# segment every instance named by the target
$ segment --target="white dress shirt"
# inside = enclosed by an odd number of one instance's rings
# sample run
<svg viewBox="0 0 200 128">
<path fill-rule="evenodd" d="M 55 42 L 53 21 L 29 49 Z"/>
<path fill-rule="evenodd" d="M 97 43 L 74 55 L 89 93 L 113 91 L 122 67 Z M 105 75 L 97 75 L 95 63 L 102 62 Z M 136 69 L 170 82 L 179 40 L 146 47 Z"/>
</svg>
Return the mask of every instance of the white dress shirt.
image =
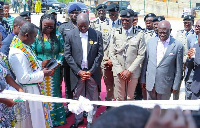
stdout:
<svg viewBox="0 0 200 128">
<path fill-rule="evenodd" d="M 83 58 L 81 66 L 82 69 L 87 68 L 88 70 L 88 63 L 87 56 L 87 52 L 88 38 L 88 31 L 85 33 L 80 32 L 80 34 L 82 45 L 83 54 Z"/>
<path fill-rule="evenodd" d="M 164 56 L 167 49 L 170 41 L 170 36 L 166 41 L 162 42 L 160 39 L 158 40 L 157 49 L 157 67 Z"/>
</svg>

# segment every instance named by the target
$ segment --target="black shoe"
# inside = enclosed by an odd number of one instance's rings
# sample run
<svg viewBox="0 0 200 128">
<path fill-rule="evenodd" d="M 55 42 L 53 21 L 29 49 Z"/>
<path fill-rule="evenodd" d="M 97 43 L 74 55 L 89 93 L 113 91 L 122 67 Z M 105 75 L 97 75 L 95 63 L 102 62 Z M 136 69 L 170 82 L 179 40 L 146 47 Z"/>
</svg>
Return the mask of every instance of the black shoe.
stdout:
<svg viewBox="0 0 200 128">
<path fill-rule="evenodd" d="M 66 115 L 66 117 L 68 117 L 73 113 L 67 109 L 65 113 Z"/>
<path fill-rule="evenodd" d="M 87 124 L 86 128 L 91 128 L 91 125 L 92 123 L 87 122 Z"/>
<path fill-rule="evenodd" d="M 76 123 L 76 122 L 71 125 L 70 128 L 78 128 L 78 126 L 84 123 L 84 120 L 83 120 L 80 122 Z"/>
<path fill-rule="evenodd" d="M 83 113 L 83 117 L 86 118 L 87 118 L 88 114 L 85 110 Z"/>
</svg>

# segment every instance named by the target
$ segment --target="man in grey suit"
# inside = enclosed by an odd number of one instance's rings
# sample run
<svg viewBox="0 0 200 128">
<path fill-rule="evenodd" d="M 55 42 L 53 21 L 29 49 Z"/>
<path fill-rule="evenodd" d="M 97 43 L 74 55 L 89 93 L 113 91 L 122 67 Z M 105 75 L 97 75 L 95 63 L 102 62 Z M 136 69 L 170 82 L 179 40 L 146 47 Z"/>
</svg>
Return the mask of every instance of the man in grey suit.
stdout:
<svg viewBox="0 0 200 128">
<path fill-rule="evenodd" d="M 148 39 L 146 54 L 142 69 L 141 78 L 141 84 L 144 88 L 146 84 L 147 94 L 147 99 L 150 100 L 169 100 L 170 98 L 171 92 L 173 93 L 177 92 L 178 89 L 180 85 L 182 75 L 183 61 L 183 47 L 182 43 L 179 42 L 170 36 L 171 30 L 171 25 L 168 21 L 164 20 L 165 21 L 161 21 L 158 25 L 158 34 L 159 38 L 156 37 L 149 40 Z"/>
<path fill-rule="evenodd" d="M 77 18 L 77 28 L 74 29 L 70 31 L 66 34 L 65 41 L 65 48 L 64 55 L 67 62 L 70 67 L 70 77 L 71 89 L 75 90 L 74 93 L 74 99 L 78 99 L 81 96 L 86 96 L 90 100 L 98 100 L 98 87 L 100 87 L 101 83 L 101 72 L 100 67 L 103 56 L 103 44 L 102 35 L 100 32 L 96 31 L 93 29 L 89 28 L 89 18 L 88 14 L 84 13 L 81 13 Z M 92 117 L 95 115 L 96 111 L 96 107 L 95 105 L 93 111 L 88 113 L 87 121 L 87 128 L 90 127 L 91 123 L 92 123 L 94 118 Z M 83 118 L 82 114 L 78 114 L 80 115 L 75 115 L 75 123 L 69 128 L 75 128 L 84 121 Z"/>
</svg>

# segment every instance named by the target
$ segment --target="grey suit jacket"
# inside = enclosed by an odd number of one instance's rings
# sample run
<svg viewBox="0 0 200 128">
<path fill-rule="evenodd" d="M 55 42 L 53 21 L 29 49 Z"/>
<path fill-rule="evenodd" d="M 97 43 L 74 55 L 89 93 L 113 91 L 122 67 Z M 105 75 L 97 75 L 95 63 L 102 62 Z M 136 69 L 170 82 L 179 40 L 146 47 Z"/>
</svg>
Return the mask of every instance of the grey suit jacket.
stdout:
<svg viewBox="0 0 200 128">
<path fill-rule="evenodd" d="M 80 77 L 81 76 L 78 76 L 79 71 L 82 70 L 81 67 L 83 56 L 82 44 L 79 30 L 77 29 L 79 28 L 74 28 L 76 29 L 71 30 L 68 32 L 67 32 L 65 40 L 65 45 L 64 56 L 67 62 L 70 67 L 70 78 L 71 90 L 73 90 L 75 88 Z M 89 70 L 92 74 L 92 77 L 96 82 L 100 90 L 101 80 L 101 75 L 100 66 L 103 56 L 103 44 L 102 35 L 100 32 L 96 31 L 93 29 L 89 28 L 88 33 L 88 42 L 87 49 L 88 57 L 87 55 L 88 65 L 88 72 Z M 93 43 L 94 44 L 89 43 L 91 40 Z"/>
<path fill-rule="evenodd" d="M 195 33 L 194 35 L 188 36 L 187 39 L 187 49 L 189 50 L 190 48 L 194 48 L 193 47 L 196 42 L 196 37 L 197 35 Z"/>
<path fill-rule="evenodd" d="M 157 44 L 159 37 L 154 37 L 156 38 L 149 39 L 147 45 L 146 49 L 147 47 L 145 58 L 142 69 L 141 78 L 141 83 L 146 83 L 146 89 L 151 92 L 155 84 L 155 89 L 157 93 L 162 94 L 167 94 L 171 93 L 171 89 L 177 90 L 179 88 L 181 80 L 182 75 L 183 63 L 183 44 L 174 39 L 175 38 L 170 37 L 170 42 L 165 54 L 158 66 L 157 65 Z"/>
</svg>

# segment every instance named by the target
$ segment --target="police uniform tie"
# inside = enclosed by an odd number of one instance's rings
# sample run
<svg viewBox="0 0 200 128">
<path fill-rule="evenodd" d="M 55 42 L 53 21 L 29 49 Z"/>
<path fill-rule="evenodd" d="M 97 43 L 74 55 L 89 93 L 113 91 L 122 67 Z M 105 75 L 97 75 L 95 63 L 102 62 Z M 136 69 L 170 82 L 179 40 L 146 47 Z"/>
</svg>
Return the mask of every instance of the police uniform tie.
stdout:
<svg viewBox="0 0 200 128">
<path fill-rule="evenodd" d="M 112 27 L 116 26 L 115 25 L 115 22 L 113 20 Z"/>
<path fill-rule="evenodd" d="M 127 37 L 129 33 L 127 29 L 126 31 L 126 35 Z"/>
</svg>

